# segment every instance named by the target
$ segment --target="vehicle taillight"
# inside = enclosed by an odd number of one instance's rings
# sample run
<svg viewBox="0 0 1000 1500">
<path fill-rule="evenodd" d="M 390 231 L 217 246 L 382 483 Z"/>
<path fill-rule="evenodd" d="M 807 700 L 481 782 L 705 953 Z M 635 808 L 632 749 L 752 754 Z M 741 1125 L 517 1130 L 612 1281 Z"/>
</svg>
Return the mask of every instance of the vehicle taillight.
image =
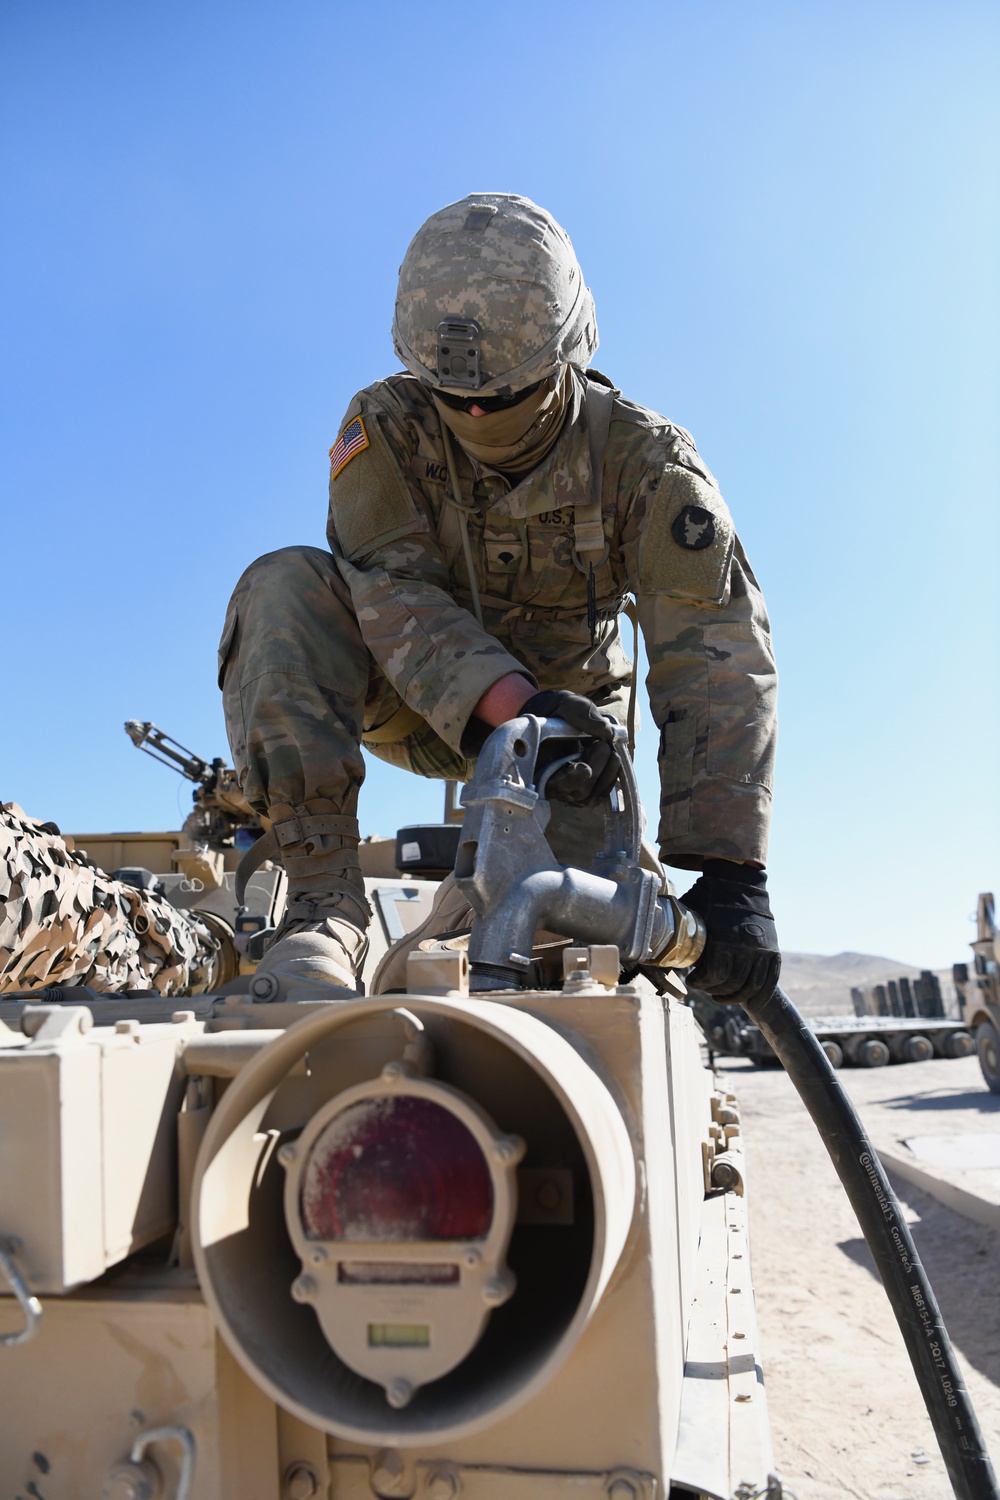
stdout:
<svg viewBox="0 0 1000 1500">
<path fill-rule="evenodd" d="M 375 1097 L 352 1104 L 331 1120 L 315 1140 L 302 1174 L 300 1204 L 303 1225 L 308 1239 L 359 1241 L 462 1240 L 485 1238 L 493 1217 L 493 1189 L 488 1162 L 470 1130 L 449 1110 L 425 1098 L 404 1095 Z"/>
</svg>

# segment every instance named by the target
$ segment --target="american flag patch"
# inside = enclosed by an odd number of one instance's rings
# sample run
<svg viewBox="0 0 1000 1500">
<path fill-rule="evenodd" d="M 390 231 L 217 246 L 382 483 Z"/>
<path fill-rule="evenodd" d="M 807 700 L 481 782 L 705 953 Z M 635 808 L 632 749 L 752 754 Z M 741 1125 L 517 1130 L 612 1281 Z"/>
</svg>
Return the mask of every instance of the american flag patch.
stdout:
<svg viewBox="0 0 1000 1500">
<path fill-rule="evenodd" d="M 363 420 L 360 416 L 349 422 L 335 444 L 329 451 L 331 470 L 330 479 L 334 479 L 353 457 L 370 446 Z"/>
</svg>

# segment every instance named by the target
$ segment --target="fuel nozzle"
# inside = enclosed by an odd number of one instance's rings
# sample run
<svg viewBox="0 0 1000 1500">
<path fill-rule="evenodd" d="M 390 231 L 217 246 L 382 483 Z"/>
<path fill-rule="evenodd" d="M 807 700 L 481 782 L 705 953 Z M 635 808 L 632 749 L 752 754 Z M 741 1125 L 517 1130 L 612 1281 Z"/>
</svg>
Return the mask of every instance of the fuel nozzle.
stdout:
<svg viewBox="0 0 1000 1500">
<path fill-rule="evenodd" d="M 475 913 L 469 947 L 473 991 L 527 987 L 533 938 L 540 927 L 570 938 L 617 947 L 622 965 L 686 968 L 697 962 L 707 937 L 701 919 L 664 890 L 662 874 L 641 867 L 641 811 L 624 730 L 615 732 L 620 741 L 621 778 L 604 803 L 605 839 L 589 870 L 560 865 L 545 835 L 551 809 L 536 776 L 539 751 L 549 741 L 573 739 L 576 732 L 562 720 L 525 715 L 496 728 L 480 752 L 477 769 L 461 796 L 465 814 L 455 867 L 456 884 Z"/>
<path fill-rule="evenodd" d="M 659 968 L 689 968 L 695 964 L 703 952 L 707 938 L 706 927 L 701 917 L 693 910 L 685 906 L 672 895 L 658 897 L 657 903 L 663 924 L 662 934 L 654 930 L 654 951 L 657 955 L 648 961 Z M 661 948 L 656 949 L 657 942 L 663 943 Z"/>
</svg>

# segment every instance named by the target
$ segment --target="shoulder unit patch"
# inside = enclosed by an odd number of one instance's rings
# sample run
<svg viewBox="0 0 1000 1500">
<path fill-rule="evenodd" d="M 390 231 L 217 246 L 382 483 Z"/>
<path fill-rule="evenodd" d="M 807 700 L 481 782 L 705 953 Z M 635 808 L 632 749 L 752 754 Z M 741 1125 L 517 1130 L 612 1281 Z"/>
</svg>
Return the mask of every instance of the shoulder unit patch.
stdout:
<svg viewBox="0 0 1000 1500">
<path fill-rule="evenodd" d="M 671 531 L 674 540 L 679 546 L 691 550 L 702 550 L 710 546 L 715 539 L 715 522 L 711 512 L 700 506 L 688 504 L 681 509 L 672 522 Z"/>
<path fill-rule="evenodd" d="M 331 469 L 330 476 L 332 482 L 354 456 L 368 448 L 370 444 L 363 419 L 358 415 L 348 423 L 335 444 L 329 451 Z"/>
</svg>

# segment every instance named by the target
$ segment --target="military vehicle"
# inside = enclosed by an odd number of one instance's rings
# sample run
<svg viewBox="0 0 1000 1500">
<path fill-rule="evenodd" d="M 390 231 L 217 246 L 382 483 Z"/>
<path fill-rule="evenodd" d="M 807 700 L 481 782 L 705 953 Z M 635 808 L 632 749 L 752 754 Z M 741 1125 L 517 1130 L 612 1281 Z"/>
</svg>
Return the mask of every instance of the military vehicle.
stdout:
<svg viewBox="0 0 1000 1500">
<path fill-rule="evenodd" d="M 819 1042 L 832 1067 L 838 1069 L 846 1065 L 870 1068 L 896 1063 L 915 1063 L 937 1058 L 955 1059 L 971 1055 L 976 1044 L 964 1020 L 935 1018 L 905 1019 L 891 1017 L 809 1016 L 806 1023 Z M 777 1057 L 760 1029 L 744 1018 L 724 1024 L 721 1035 L 713 1034 L 713 1048 L 715 1052 L 746 1056 L 759 1066 L 777 1063 Z"/>
<path fill-rule="evenodd" d="M 230 929 L 229 977 L 200 994 L 46 983 L 0 993 L 0 1274 L 0 1468 L 10 1495 L 38 1500 L 391 1500 L 667 1500 L 778 1500 L 754 1313 L 738 1105 L 703 1065 L 681 975 L 699 955 L 705 931 L 641 858 L 638 800 L 622 733 L 623 779 L 605 803 L 605 838 L 588 871 L 558 865 L 544 837 L 549 814 L 540 745 L 575 738 L 568 726 L 524 716 L 494 731 L 464 792 L 453 879 L 474 914 L 468 935 L 412 945 L 401 990 L 331 999 L 327 985 L 254 972 L 254 954 L 279 905 L 281 871 L 262 870 L 253 910 L 234 906 L 231 866 L 251 820 L 219 763 L 186 768 L 199 789 L 187 844 L 171 835 L 117 836 L 112 863 L 142 891 L 161 884 L 221 965 L 223 923 Z M 837 1161 L 901 1325 L 958 1496 L 996 1496 L 992 1473 L 933 1298 L 889 1185 L 824 1056 L 780 992 L 753 1012 L 827 1138 L 849 1144 Z M 436 887 L 392 870 L 368 877 L 385 939 L 414 928 Z"/>
<path fill-rule="evenodd" d="M 662 996 L 647 981 L 619 982 L 619 962 L 668 948 L 683 961 L 697 931 L 652 873 L 639 869 L 634 786 L 607 815 L 607 848 L 571 882 L 540 849 L 546 803 L 531 788 L 532 749 L 509 734 L 468 791 L 459 865 L 500 915 L 463 948 L 428 944 L 409 955 L 407 993 L 329 1002 L 322 987 L 255 975 L 251 942 L 274 923 L 283 893 L 280 869 L 253 875 L 243 911 L 235 905 L 235 863 L 259 830 L 226 767 L 201 761 L 151 725 L 129 725 L 132 738 L 195 782 L 195 809 L 182 834 L 75 835 L 74 843 L 125 879 L 228 922 L 242 971 L 211 994 L 101 993 L 77 984 L 2 996 L 0 1224 L 8 1289 L 0 1355 L 0 1468 L 15 1494 L 122 1500 L 388 1496 L 635 1497 L 781 1493 L 773 1468 L 752 1298 L 738 1109 L 703 1066 L 681 979 L 662 969 Z M 363 844 L 376 925 L 368 975 L 391 942 L 424 921 L 439 883 L 408 872 L 429 858 L 413 829 L 397 843 Z M 540 910 L 581 903 L 595 941 L 532 955 Z M 541 863 L 540 872 L 532 911 L 519 874 Z M 476 858 L 476 846 L 507 847 L 501 869 Z"/>
<path fill-rule="evenodd" d="M 992 893 L 980 893 L 977 905 L 977 937 L 972 943 L 974 961 L 971 974 L 967 963 L 953 965 L 953 975 L 965 1024 L 974 1035 L 981 1068 L 988 1090 L 1000 1094 L 1000 931 L 997 927 L 995 901 Z"/>
</svg>

